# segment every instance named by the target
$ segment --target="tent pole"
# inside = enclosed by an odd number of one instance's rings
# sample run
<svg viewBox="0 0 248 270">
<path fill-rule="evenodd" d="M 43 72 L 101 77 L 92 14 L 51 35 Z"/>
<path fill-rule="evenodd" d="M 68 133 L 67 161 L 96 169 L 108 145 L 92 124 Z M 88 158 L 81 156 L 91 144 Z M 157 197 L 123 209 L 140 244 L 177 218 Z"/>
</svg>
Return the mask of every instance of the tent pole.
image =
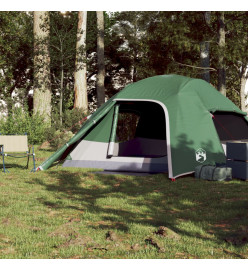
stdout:
<svg viewBox="0 0 248 270">
<path fill-rule="evenodd" d="M 116 105 L 114 110 L 114 114 L 113 119 L 111 132 L 110 136 L 110 140 L 107 154 L 107 157 L 110 158 L 113 156 L 114 148 L 116 133 L 117 125 L 118 121 L 119 107 L 121 105 L 117 104 Z"/>
</svg>

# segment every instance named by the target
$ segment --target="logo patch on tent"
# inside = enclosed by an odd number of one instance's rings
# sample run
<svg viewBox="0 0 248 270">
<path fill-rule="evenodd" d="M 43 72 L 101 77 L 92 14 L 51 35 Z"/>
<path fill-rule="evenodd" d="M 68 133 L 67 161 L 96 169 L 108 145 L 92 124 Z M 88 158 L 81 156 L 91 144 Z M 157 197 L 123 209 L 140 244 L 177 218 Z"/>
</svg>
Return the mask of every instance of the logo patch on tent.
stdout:
<svg viewBox="0 0 248 270">
<path fill-rule="evenodd" d="M 195 153 L 196 155 L 196 161 L 202 163 L 206 160 L 207 156 L 206 158 L 206 151 L 204 149 L 200 148 L 198 150 L 197 149 Z"/>
</svg>

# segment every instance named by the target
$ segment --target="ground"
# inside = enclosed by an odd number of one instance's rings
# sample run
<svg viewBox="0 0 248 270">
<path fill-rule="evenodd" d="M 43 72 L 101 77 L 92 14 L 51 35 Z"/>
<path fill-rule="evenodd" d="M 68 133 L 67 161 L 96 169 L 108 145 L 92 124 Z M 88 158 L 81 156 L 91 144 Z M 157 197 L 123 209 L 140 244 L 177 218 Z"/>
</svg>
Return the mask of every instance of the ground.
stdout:
<svg viewBox="0 0 248 270">
<path fill-rule="evenodd" d="M 9 173 L 0 172 L 0 258 L 95 258 L 130 258 L 148 259 L 157 258 L 178 259 L 187 258 L 198 259 L 217 258 L 248 258 L 248 181 L 234 180 L 226 182 L 215 182 L 196 179 L 192 177 L 177 178 L 176 182 L 171 182 L 166 174 L 161 174 L 144 176 L 114 175 L 97 174 L 94 170 L 76 168 L 72 169 L 56 166 L 46 171 L 32 173 L 24 168 L 25 160 L 6 158 L 9 165 Z M 38 165 L 52 153 L 48 150 L 36 150 L 36 156 Z"/>
</svg>

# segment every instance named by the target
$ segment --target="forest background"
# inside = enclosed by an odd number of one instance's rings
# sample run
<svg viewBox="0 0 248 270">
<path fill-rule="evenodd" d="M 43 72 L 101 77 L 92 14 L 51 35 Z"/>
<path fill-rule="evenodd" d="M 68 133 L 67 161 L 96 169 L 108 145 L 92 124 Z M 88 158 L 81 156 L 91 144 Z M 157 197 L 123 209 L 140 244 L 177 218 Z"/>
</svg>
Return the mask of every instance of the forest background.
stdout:
<svg viewBox="0 0 248 270">
<path fill-rule="evenodd" d="M 163 74 L 177 74 L 206 80 L 243 110 L 247 112 L 247 92 L 245 88 L 248 76 L 247 70 L 248 62 L 248 13 L 244 11 L 94 11 L 83 12 L 72 11 L 40 11 L 1 11 L 0 16 L 0 94 L 1 104 L 0 109 L 1 115 L 0 134 L 18 134 L 28 132 L 32 144 L 51 140 L 55 135 L 71 137 L 80 127 L 85 116 L 91 113 L 112 96 L 129 84 L 148 77 Z"/>
</svg>

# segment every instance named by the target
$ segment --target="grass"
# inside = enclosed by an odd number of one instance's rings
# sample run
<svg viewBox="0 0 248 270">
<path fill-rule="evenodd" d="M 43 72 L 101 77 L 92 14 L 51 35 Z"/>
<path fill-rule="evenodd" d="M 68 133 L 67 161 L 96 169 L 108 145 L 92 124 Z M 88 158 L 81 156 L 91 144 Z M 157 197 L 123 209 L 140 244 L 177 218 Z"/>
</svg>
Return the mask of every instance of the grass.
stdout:
<svg viewBox="0 0 248 270">
<path fill-rule="evenodd" d="M 33 173 L 23 168 L 26 160 L 6 158 L 7 164 L 12 163 L 8 174 L 0 173 L 0 258 L 4 259 L 21 258 L 43 259 L 48 258 L 92 258 L 165 259 L 196 258 L 200 259 L 215 258 L 226 258 L 233 259 L 248 258 L 248 181 L 235 180 L 227 182 L 213 182 L 201 180 L 197 180 L 192 177 L 184 177 L 171 182 L 165 174 L 142 176 L 112 175 L 95 174 L 93 170 L 87 169 L 54 167 L 46 171 Z M 167 227 L 173 233 L 171 237 L 164 237 L 154 233 L 161 226 Z M 36 156 L 39 164 L 50 155 L 50 151 L 36 151 Z M 108 232 L 114 233 L 114 239 L 110 240 L 105 237 Z"/>
</svg>

